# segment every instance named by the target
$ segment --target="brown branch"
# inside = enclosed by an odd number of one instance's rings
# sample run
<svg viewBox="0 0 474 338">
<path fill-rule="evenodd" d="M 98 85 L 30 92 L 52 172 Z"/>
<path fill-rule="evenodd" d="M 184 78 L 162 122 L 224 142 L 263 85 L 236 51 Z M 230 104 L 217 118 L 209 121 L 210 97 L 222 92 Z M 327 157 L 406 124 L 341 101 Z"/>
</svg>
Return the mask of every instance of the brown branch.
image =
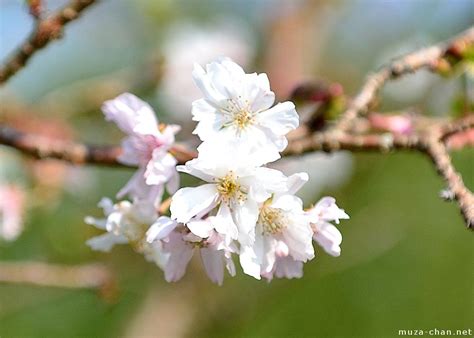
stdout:
<svg viewBox="0 0 474 338">
<path fill-rule="evenodd" d="M 114 276 L 108 268 L 100 264 L 88 264 L 75 266 L 57 265 L 38 262 L 0 262 L 0 283 L 7 283 L 22 284 L 46 287 L 73 288 L 77 288 L 96 289 L 100 291 L 101 295 L 108 298 L 116 296 L 116 281 Z"/>
<path fill-rule="evenodd" d="M 359 93 L 352 101 L 336 125 L 334 130 L 345 131 L 349 129 L 353 120 L 360 114 L 367 112 L 369 106 L 376 96 L 378 92 L 388 80 L 397 78 L 406 74 L 412 73 L 422 68 L 428 68 L 436 66 L 437 62 L 448 54 L 455 54 L 474 43 L 474 27 L 471 27 L 453 39 L 434 46 L 422 49 L 406 55 L 384 66 L 377 72 L 368 76 L 365 84 L 362 88 Z"/>
<path fill-rule="evenodd" d="M 438 172 L 445 180 L 447 184 L 450 193 L 458 203 L 462 214 L 468 228 L 474 229 L 474 195 L 465 185 L 460 174 L 455 170 L 448 152 L 445 145 L 440 141 L 439 137 L 431 136 L 426 139 L 426 152 L 430 157 Z"/>
<path fill-rule="evenodd" d="M 397 149 L 406 150 L 421 150 L 423 147 L 417 135 L 398 135 L 390 133 L 378 134 L 356 135 L 345 133 L 314 133 L 314 134 L 295 140 L 289 144 L 287 148 L 284 150 L 283 155 L 288 156 L 300 155 L 316 151 L 333 152 L 342 150 L 346 150 L 354 152 L 361 151 L 369 151 L 386 152 Z"/>
<path fill-rule="evenodd" d="M 25 66 L 31 57 L 39 50 L 43 48 L 52 41 L 61 37 L 63 31 L 66 24 L 78 18 L 82 11 L 95 2 L 95 0 L 71 0 L 66 6 L 54 13 L 46 19 L 37 21 L 36 27 L 25 42 L 14 52 L 0 68 L 0 84 L 5 83 L 8 79 Z"/>
<path fill-rule="evenodd" d="M 2 125 L 0 125 L 0 144 L 6 145 L 14 148 L 26 154 L 39 159 L 57 159 L 77 165 L 88 164 L 92 164 L 108 166 L 126 166 L 118 161 L 118 158 L 122 152 L 121 148 L 117 146 L 104 146 L 90 145 L 55 139 L 38 135 L 25 133 L 13 128 Z M 184 147 L 180 145 L 175 145 L 170 151 L 178 160 L 181 165 L 190 159 L 196 157 L 196 153 L 188 150 Z"/>
</svg>

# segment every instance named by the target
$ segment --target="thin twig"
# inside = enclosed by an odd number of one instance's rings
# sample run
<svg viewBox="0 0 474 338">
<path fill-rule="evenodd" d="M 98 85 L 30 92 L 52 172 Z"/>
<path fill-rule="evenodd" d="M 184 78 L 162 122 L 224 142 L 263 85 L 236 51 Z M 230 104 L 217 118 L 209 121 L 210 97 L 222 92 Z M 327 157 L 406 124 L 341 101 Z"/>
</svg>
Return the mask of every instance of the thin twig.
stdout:
<svg viewBox="0 0 474 338">
<path fill-rule="evenodd" d="M 97 0 L 71 0 L 66 6 L 60 9 L 44 20 L 38 20 L 35 28 L 29 37 L 7 60 L 0 68 L 0 84 L 5 83 L 8 79 L 25 66 L 31 57 L 39 50 L 43 48 L 52 41 L 61 37 L 64 28 L 66 24 L 78 18 L 80 13 L 95 2 Z"/>
<path fill-rule="evenodd" d="M 422 68 L 427 68 L 435 66 L 437 61 L 444 57 L 448 52 L 452 53 L 455 50 L 463 49 L 465 46 L 474 44 L 474 27 L 471 27 L 453 39 L 434 46 L 422 49 L 406 55 L 384 66 L 376 73 L 369 75 L 364 85 L 357 96 L 353 99 L 348 108 L 344 113 L 334 128 L 336 132 L 345 131 L 349 129 L 353 120 L 360 114 L 367 112 L 370 104 L 374 99 L 379 91 L 388 80 L 396 78 L 409 73 L 412 73 Z"/>
</svg>

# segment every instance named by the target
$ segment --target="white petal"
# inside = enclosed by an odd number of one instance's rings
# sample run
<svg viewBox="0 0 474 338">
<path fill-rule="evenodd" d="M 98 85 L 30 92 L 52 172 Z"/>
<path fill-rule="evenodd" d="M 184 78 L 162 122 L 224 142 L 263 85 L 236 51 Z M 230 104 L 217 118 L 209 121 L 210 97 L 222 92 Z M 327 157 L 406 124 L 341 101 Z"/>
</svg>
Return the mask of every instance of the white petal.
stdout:
<svg viewBox="0 0 474 338">
<path fill-rule="evenodd" d="M 177 222 L 165 216 L 162 216 L 157 219 L 155 223 L 152 224 L 146 233 L 146 240 L 150 243 L 157 240 L 160 240 L 168 236 L 177 226 Z"/>
<path fill-rule="evenodd" d="M 204 185 L 192 188 L 182 188 L 173 195 L 170 207 L 172 218 L 181 223 L 187 223 L 190 219 L 206 209 L 216 205 L 218 200 L 218 193 L 214 184 L 206 184 Z"/>
<path fill-rule="evenodd" d="M 298 212 L 303 213 L 303 203 L 301 199 L 296 196 L 292 195 L 290 195 L 284 194 L 286 195 L 281 195 L 276 198 L 274 198 L 272 204 L 270 205 L 274 208 L 281 209 L 287 211 L 293 211 L 294 213 Z"/>
<path fill-rule="evenodd" d="M 260 261 L 256 254 L 254 250 L 251 246 L 241 246 L 240 256 L 239 257 L 242 268 L 245 274 L 252 276 L 257 279 L 261 279 L 260 272 Z"/>
<path fill-rule="evenodd" d="M 192 220 L 185 224 L 191 232 L 197 236 L 201 238 L 205 238 L 209 237 L 214 228 L 213 224 L 210 221 L 206 220 L 196 220 L 194 221 Z"/>
<path fill-rule="evenodd" d="M 236 240 L 238 237 L 238 229 L 232 218 L 231 212 L 229 208 L 226 203 L 221 203 L 221 204 L 215 217 L 210 217 L 210 221 L 213 225 L 216 231 L 221 234 L 232 239 Z"/>
<path fill-rule="evenodd" d="M 87 224 L 92 225 L 99 229 L 104 230 L 106 230 L 107 219 L 100 219 L 89 216 L 88 216 L 84 218 L 84 222 Z"/>
<path fill-rule="evenodd" d="M 247 181 L 247 184 L 252 188 L 251 191 L 252 197 L 258 202 L 263 202 L 270 197 L 271 193 L 286 191 L 287 187 L 287 177 L 283 175 L 280 171 L 264 167 L 260 167 L 255 170 L 255 174 L 251 181 Z"/>
<path fill-rule="evenodd" d="M 263 73 L 258 75 L 254 74 L 248 74 L 246 77 L 246 82 L 249 83 L 250 81 L 250 86 L 255 88 L 251 89 L 252 93 L 250 94 L 248 98 L 251 103 L 251 110 L 255 112 L 267 109 L 271 107 L 275 100 L 275 94 L 270 90 L 270 86 L 267 74 Z"/>
<path fill-rule="evenodd" d="M 258 204 L 250 198 L 246 198 L 248 199 L 240 206 L 236 206 L 232 212 L 234 217 L 234 221 L 238 228 L 239 232 L 239 237 L 238 239 L 241 244 L 248 245 L 252 244 L 255 240 L 255 231 L 256 223 L 258 218 L 259 212 Z"/>
<path fill-rule="evenodd" d="M 98 206 L 103 209 L 103 211 L 106 216 L 110 214 L 114 210 L 114 206 L 112 200 L 108 198 L 104 197 L 99 201 Z"/>
<path fill-rule="evenodd" d="M 192 74 L 194 81 L 197 86 L 202 92 L 207 100 L 217 103 L 221 102 L 228 97 L 225 96 L 215 88 L 211 78 L 201 66 L 197 64 L 194 64 L 194 68 Z"/>
<path fill-rule="evenodd" d="M 194 176 L 203 180 L 207 182 L 213 182 L 214 178 L 213 174 L 212 169 L 205 165 L 205 161 L 202 161 L 201 155 L 200 158 L 196 158 L 185 163 L 185 165 L 180 165 L 176 167 L 177 171 L 185 173 Z"/>
<path fill-rule="evenodd" d="M 287 184 L 288 190 L 286 193 L 292 195 L 290 194 L 295 194 L 296 192 L 300 190 L 303 185 L 308 182 L 309 178 L 308 174 L 304 172 L 299 172 L 301 173 L 296 173 L 288 177 L 288 181 Z"/>
<path fill-rule="evenodd" d="M 281 136 L 286 134 L 292 130 L 296 129 L 299 124 L 299 118 L 294 105 L 292 102 L 287 101 L 287 102 L 277 104 L 277 105 L 257 115 L 258 120 L 260 125 L 264 126 L 270 130 L 274 133 Z"/>
</svg>

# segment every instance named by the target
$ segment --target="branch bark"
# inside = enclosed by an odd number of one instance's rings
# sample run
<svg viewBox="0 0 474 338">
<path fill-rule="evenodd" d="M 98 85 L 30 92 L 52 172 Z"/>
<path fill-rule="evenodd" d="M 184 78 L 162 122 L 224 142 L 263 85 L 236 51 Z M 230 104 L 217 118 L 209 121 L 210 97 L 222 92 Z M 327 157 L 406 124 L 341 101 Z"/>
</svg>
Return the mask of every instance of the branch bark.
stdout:
<svg viewBox="0 0 474 338">
<path fill-rule="evenodd" d="M 70 22 L 78 18 L 81 12 L 94 3 L 97 0 L 71 0 L 68 4 L 47 18 L 36 22 L 36 27 L 29 37 L 7 60 L 0 68 L 0 85 L 6 83 L 8 79 L 24 67 L 32 56 L 38 51 L 46 46 L 52 41 L 61 37 L 65 26 Z"/>
<path fill-rule="evenodd" d="M 118 160 L 122 150 L 120 146 L 105 146 L 91 145 L 60 140 L 38 135 L 25 133 L 13 128 L 6 126 L 0 124 L 0 144 L 6 145 L 14 148 L 26 154 L 38 159 L 55 159 L 65 161 L 75 165 L 90 164 L 109 166 L 118 166 L 129 167 Z M 188 150 L 183 146 L 177 144 L 169 150 L 177 159 L 180 164 L 183 164 L 189 160 L 197 156 L 197 152 Z"/>
</svg>

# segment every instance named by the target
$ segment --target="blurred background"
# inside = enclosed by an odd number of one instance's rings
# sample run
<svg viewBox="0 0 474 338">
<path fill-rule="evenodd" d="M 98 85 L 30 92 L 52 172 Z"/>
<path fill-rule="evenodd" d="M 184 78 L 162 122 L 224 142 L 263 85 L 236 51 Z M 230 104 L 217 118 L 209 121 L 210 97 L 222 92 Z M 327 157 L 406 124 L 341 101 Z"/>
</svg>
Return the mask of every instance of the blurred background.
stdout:
<svg viewBox="0 0 474 338">
<path fill-rule="evenodd" d="M 227 278 L 221 288 L 209 282 L 198 261 L 192 262 L 183 281 L 167 285 L 159 269 L 126 246 L 115 247 L 111 254 L 93 253 L 83 242 L 99 232 L 82 222 L 86 215 L 101 216 L 96 204 L 104 196 L 113 197 L 134 172 L 129 169 L 69 166 L 55 161 L 36 162 L 0 145 L 0 208 L 4 208 L 0 228 L 0 263 L 25 262 L 71 265 L 99 263 L 116 277 L 107 290 L 34 286 L 0 283 L 0 337 L 392 337 L 396 337 L 400 329 L 474 329 L 474 305 L 473 236 L 465 227 L 456 204 L 443 202 L 438 195 L 445 186 L 426 157 L 412 153 L 382 154 L 314 154 L 280 161 L 276 166 L 289 173 L 304 169 L 310 173 L 311 181 L 302 193 L 308 206 L 326 194 L 334 196 L 352 218 L 339 226 L 344 238 L 341 257 L 333 258 L 317 248 L 317 258 L 305 266 L 305 276 L 299 280 L 275 280 L 269 284 L 238 273 L 237 278 Z M 200 96 L 191 79 L 192 62 L 203 64 L 223 54 L 232 58 L 249 71 L 267 72 L 273 89 L 281 100 L 287 99 L 295 88 L 304 82 L 342 84 L 345 93 L 352 96 L 360 87 L 367 72 L 404 53 L 450 37 L 474 24 L 474 4 L 472 0 L 333 1 L 221 0 L 181 1 L 163 0 L 102 0 L 84 12 L 83 17 L 67 26 L 65 36 L 34 56 L 28 65 L 0 89 L 0 120 L 28 131 L 64 139 L 74 139 L 100 144 L 117 144 L 122 136 L 115 126 L 104 121 L 99 104 L 127 90 L 152 103 L 161 122 L 183 124 L 180 140 L 191 139 L 190 103 Z M 458 114 L 459 98 L 469 79 L 459 75 L 443 78 L 424 71 L 385 86 L 381 111 L 392 112 L 407 108 L 430 115 L 442 116 Z M 23 0 L 0 0 L 0 59 L 5 59 L 33 29 L 33 21 Z M 471 191 L 474 187 L 474 149 L 453 152 L 454 162 Z M 62 6 L 66 1 L 47 0 L 48 12 Z"/>
</svg>

